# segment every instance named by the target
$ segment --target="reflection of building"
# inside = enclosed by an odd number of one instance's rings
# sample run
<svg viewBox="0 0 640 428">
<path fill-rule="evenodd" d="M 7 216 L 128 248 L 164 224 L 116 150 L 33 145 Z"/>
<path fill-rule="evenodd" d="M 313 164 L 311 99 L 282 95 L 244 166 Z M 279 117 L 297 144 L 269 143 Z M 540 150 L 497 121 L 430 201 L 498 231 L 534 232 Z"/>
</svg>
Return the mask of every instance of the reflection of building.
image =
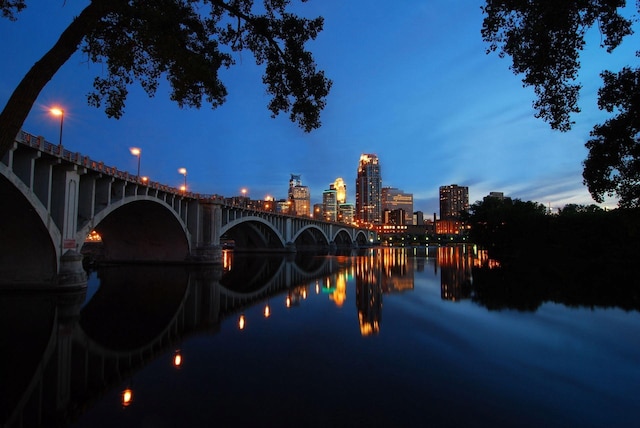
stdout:
<svg viewBox="0 0 640 428">
<path fill-rule="evenodd" d="M 463 245 L 459 246 L 444 246 L 438 248 L 438 261 L 441 271 L 441 298 L 444 300 L 457 301 L 470 297 L 471 293 L 472 277 L 472 269 L 474 258 L 471 246 Z"/>
<path fill-rule="evenodd" d="M 389 187 L 383 187 L 381 193 L 381 202 L 383 211 L 387 210 L 391 213 L 399 213 L 401 209 L 403 218 L 397 219 L 395 224 L 402 225 L 409 225 L 413 224 L 413 194 L 405 193 L 400 189 Z"/>
<path fill-rule="evenodd" d="M 357 261 L 355 278 L 356 282 L 356 306 L 358 310 L 358 314 L 361 336 L 367 336 L 379 333 L 381 319 L 382 305 L 382 291 L 380 277 L 381 273 L 380 268 L 380 260 L 375 257 L 358 257 Z"/>
<path fill-rule="evenodd" d="M 291 203 L 290 213 L 299 216 L 310 216 L 311 205 L 310 198 L 310 192 L 308 187 L 302 185 L 300 175 L 292 174 L 289 183 L 289 189 L 288 196 Z"/>
<path fill-rule="evenodd" d="M 381 277 L 382 291 L 385 293 L 396 293 L 414 289 L 414 280 L 413 259 L 409 258 L 406 249 L 381 248 L 380 253 L 382 273 Z"/>
<path fill-rule="evenodd" d="M 335 289 L 330 295 L 330 299 L 335 302 L 336 306 L 342 307 L 347 297 L 347 271 L 339 271 L 336 277 Z"/>
<path fill-rule="evenodd" d="M 360 158 L 357 174 L 356 183 L 356 217 L 360 222 L 376 224 L 382 222 L 381 196 L 382 179 L 378 157 L 374 154 L 362 154 Z"/>
<path fill-rule="evenodd" d="M 307 289 L 306 285 L 302 285 L 293 288 L 289 292 L 287 296 L 285 304 L 287 308 L 294 306 L 299 306 L 301 301 L 307 299 Z"/>
<path fill-rule="evenodd" d="M 376 257 L 357 257 L 356 262 L 356 302 L 360 324 L 361 334 L 365 336 L 379 333 L 382 313 L 382 296 L 386 293 L 396 293 L 414 289 L 414 279 L 413 258 L 409 257 L 408 249 L 388 248 L 380 248 Z"/>
</svg>

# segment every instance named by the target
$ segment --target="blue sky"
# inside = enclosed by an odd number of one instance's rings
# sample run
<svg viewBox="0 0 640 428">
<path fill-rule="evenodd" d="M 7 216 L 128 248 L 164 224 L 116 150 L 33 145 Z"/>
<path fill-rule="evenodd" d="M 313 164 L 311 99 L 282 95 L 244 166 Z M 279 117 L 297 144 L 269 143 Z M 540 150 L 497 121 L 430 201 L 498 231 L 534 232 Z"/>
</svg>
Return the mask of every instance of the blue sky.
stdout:
<svg viewBox="0 0 640 428">
<path fill-rule="evenodd" d="M 482 0 L 327 1 L 312 0 L 295 8 L 307 17 L 324 16 L 325 29 L 310 46 L 318 64 L 334 82 L 322 119 L 323 126 L 307 135 L 283 114 L 272 120 L 266 106 L 269 100 L 261 81 L 261 72 L 250 53 L 234 54 L 237 64 L 221 75 L 229 91 L 226 104 L 217 109 L 180 109 L 168 99 L 168 85 L 164 82 L 152 100 L 137 85 L 131 88 L 122 119 L 108 119 L 102 110 L 87 106 L 86 99 L 94 77 L 102 73 L 101 65 L 90 64 L 77 52 L 42 91 L 23 128 L 52 142 L 58 142 L 59 121 L 47 112 L 55 104 L 65 108 L 63 146 L 135 174 L 137 161 L 128 148 L 141 147 L 141 174 L 168 185 L 180 186 L 183 178 L 177 171 L 181 166 L 188 169 L 188 187 L 195 192 L 235 196 L 245 187 L 251 198 L 286 197 L 290 173 L 301 174 L 303 184 L 310 187 L 313 204 L 321 201 L 322 193 L 338 176 L 346 180 L 349 202 L 355 203 L 355 178 L 360 153 L 376 153 L 380 160 L 384 186 L 396 187 L 414 195 L 414 209 L 430 214 L 438 211 L 438 187 L 450 184 L 469 185 L 471 203 L 495 190 L 510 196 L 559 208 L 567 203 L 589 204 L 593 202 L 582 182 L 582 162 L 587 154 L 584 144 L 593 125 L 607 118 L 597 109 L 596 96 L 601 82 L 598 72 L 605 68 L 617 70 L 635 59 L 632 37 L 611 56 L 598 48 L 599 34 L 591 32 L 592 41 L 582 55 L 580 114 L 575 116 L 575 128 L 566 134 L 551 130 L 547 124 L 534 118 L 533 95 L 509 69 L 510 58 L 500 59 L 497 54 L 485 55 L 487 45 L 480 39 Z M 0 102 L 3 106 L 24 74 L 49 48 L 88 1 L 56 0 L 30 3 L 16 23 L 0 19 L 0 57 Z M 604 205 L 615 206 L 614 199 Z"/>
</svg>

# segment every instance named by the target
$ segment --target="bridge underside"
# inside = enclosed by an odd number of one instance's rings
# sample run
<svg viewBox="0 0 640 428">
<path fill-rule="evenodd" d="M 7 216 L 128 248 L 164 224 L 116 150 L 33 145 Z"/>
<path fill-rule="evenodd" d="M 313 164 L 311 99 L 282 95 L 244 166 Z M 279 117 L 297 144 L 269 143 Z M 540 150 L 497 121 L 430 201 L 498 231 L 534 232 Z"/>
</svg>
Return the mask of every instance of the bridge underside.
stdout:
<svg viewBox="0 0 640 428">
<path fill-rule="evenodd" d="M 234 241 L 235 247 L 235 251 L 284 251 L 284 245 L 272 229 L 259 222 L 248 221 L 239 224 L 233 227 L 226 232 L 222 238 L 224 240 L 230 240 Z"/>
<path fill-rule="evenodd" d="M 189 256 L 189 244 L 185 232 L 174 215 L 162 205 L 149 201 L 137 201 L 123 205 L 104 218 L 95 228 L 102 238 L 103 251 L 99 258 L 103 261 L 112 262 L 185 262 Z"/>
<path fill-rule="evenodd" d="M 55 281 L 57 273 L 57 255 L 50 234 L 31 204 L 14 185 L 4 177 L 0 175 L 0 198 L 4 207 L 0 211 L 0 285 L 6 279 L 12 284 L 47 284 Z"/>
<path fill-rule="evenodd" d="M 294 243 L 297 250 L 303 251 L 307 250 L 328 249 L 329 243 L 325 237 L 320 230 L 313 228 L 308 228 L 303 231 L 296 239 Z"/>
</svg>

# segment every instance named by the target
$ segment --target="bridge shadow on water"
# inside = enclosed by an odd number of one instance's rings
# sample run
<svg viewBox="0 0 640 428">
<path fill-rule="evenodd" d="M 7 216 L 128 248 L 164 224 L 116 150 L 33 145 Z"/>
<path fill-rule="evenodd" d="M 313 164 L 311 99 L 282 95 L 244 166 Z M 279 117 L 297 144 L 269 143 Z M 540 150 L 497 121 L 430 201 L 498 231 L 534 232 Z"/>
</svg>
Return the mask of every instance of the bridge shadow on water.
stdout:
<svg viewBox="0 0 640 428">
<path fill-rule="evenodd" d="M 1 427 L 28 426 L 66 426 L 107 392 L 163 354 L 173 351 L 186 337 L 203 332 L 216 333 L 223 320 L 271 296 L 283 293 L 337 270 L 337 266 L 324 257 L 293 255 L 234 255 L 232 268 L 143 265 L 123 265 L 105 266 L 92 273 L 87 290 L 71 292 L 25 293 L 12 292 L 0 295 L 0 341 L 7 346 L 1 354 L 0 423 Z"/>
</svg>

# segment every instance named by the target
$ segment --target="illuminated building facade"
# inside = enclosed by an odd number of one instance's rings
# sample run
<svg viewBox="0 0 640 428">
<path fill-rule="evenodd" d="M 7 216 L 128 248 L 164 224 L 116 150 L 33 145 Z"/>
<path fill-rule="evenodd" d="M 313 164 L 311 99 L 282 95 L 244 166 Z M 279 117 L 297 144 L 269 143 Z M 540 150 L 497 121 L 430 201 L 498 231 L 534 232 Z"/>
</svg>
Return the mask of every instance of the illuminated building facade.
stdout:
<svg viewBox="0 0 640 428">
<path fill-rule="evenodd" d="M 289 183 L 289 187 L 288 198 L 291 204 L 290 209 L 290 214 L 309 217 L 311 209 L 310 194 L 309 188 L 307 186 L 303 186 L 301 180 L 301 175 L 292 174 Z"/>
<path fill-rule="evenodd" d="M 323 191 L 323 204 L 322 202 L 323 210 L 323 216 L 324 220 L 331 221 L 337 221 L 338 215 L 338 211 L 337 192 L 332 183 L 330 189 Z"/>
<path fill-rule="evenodd" d="M 339 204 L 338 209 L 338 221 L 345 223 L 350 224 L 354 223 L 355 219 L 355 208 L 353 204 L 349 203 L 345 203 L 343 204 Z"/>
<path fill-rule="evenodd" d="M 459 219 L 461 212 L 467 212 L 469 209 L 469 188 L 466 186 L 459 186 L 456 184 L 446 186 L 442 186 L 439 188 L 440 210 L 440 219 L 444 220 Z"/>
<path fill-rule="evenodd" d="M 362 154 L 360 158 L 357 174 L 356 183 L 356 214 L 357 220 L 363 223 L 378 224 L 382 222 L 382 211 L 381 196 L 382 184 L 381 171 L 378 157 L 374 154 Z"/>
<path fill-rule="evenodd" d="M 397 224 L 413 225 L 413 194 L 405 193 L 400 189 L 389 187 L 384 187 L 381 192 L 382 198 L 382 209 L 383 211 L 387 210 L 391 212 L 398 210 L 404 210 L 405 218 Z"/>
<path fill-rule="evenodd" d="M 337 178 L 333 184 L 334 188 L 336 191 L 336 196 L 337 204 L 345 204 L 346 202 L 346 194 L 347 188 L 345 183 L 343 179 L 341 178 Z"/>
</svg>

